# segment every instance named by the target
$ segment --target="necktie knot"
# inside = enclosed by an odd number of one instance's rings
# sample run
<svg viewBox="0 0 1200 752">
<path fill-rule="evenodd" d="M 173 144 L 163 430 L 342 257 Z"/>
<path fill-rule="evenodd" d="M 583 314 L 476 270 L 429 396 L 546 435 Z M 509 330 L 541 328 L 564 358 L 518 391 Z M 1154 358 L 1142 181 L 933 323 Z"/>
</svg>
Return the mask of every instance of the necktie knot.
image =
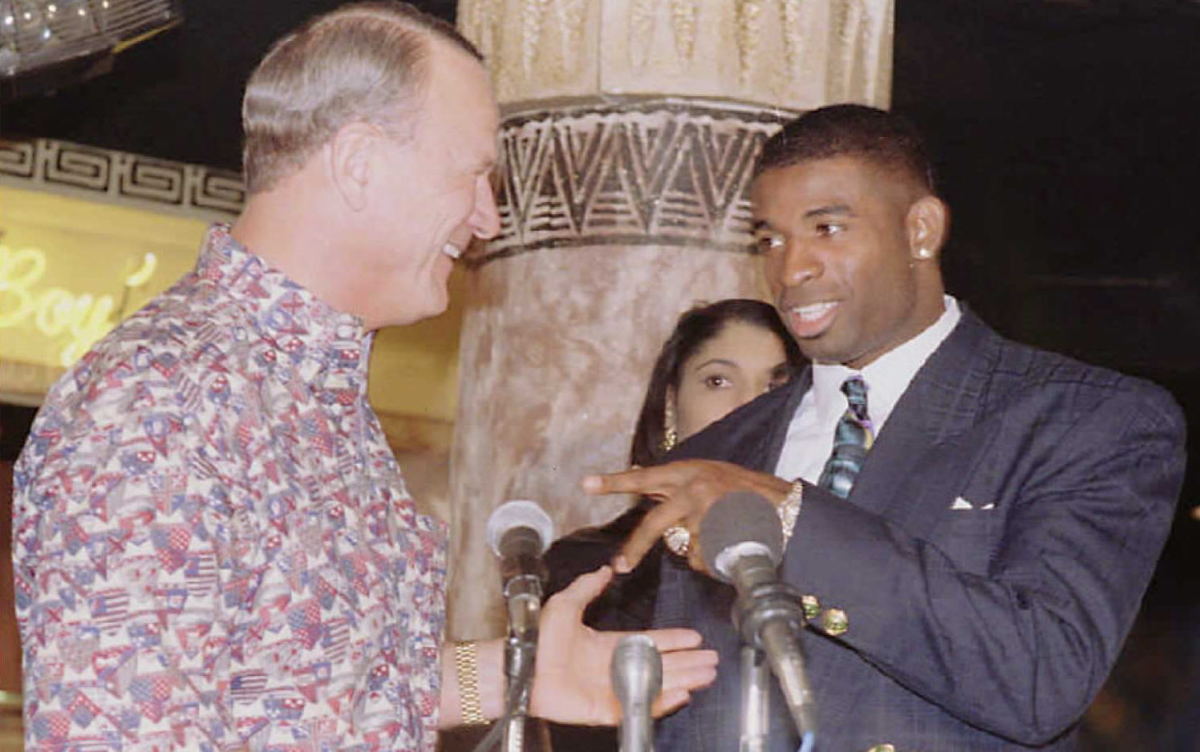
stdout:
<svg viewBox="0 0 1200 752">
<path fill-rule="evenodd" d="M 859 421 L 864 422 L 868 421 L 867 402 L 867 387 L 861 376 L 854 375 L 846 379 L 841 386 L 841 390 L 846 396 L 849 409 Z"/>
</svg>

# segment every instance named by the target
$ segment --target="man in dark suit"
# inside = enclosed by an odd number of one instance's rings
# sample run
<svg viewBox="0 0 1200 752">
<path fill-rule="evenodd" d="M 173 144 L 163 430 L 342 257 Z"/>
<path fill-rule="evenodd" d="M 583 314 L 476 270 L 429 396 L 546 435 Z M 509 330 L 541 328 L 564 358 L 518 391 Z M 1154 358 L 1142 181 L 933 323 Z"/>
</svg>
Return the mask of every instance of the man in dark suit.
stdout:
<svg viewBox="0 0 1200 752">
<path fill-rule="evenodd" d="M 1164 391 L 1148 383 L 1007 341 L 944 292 L 938 259 L 948 227 L 948 210 L 936 194 L 920 138 L 902 119 L 875 109 L 844 104 L 811 112 L 788 125 L 766 144 L 751 191 L 766 273 L 779 310 L 814 367 L 790 385 L 763 396 L 688 441 L 661 466 L 584 479 L 589 493 L 635 492 L 659 500 L 624 543 L 615 564 L 626 571 L 673 525 L 692 533 L 686 559 L 664 555 L 654 613 L 656 626 L 692 625 L 722 654 L 719 682 L 659 726 L 659 750 L 736 750 L 739 708 L 738 639 L 729 620 L 733 589 L 706 576 L 695 543 L 700 521 L 712 502 L 731 490 L 755 491 L 786 510 L 788 544 L 780 575 L 805 595 L 812 616 L 802 638 L 819 717 L 818 752 L 1072 749 L 1075 725 L 1115 662 L 1165 539 L 1184 472 L 1184 427 L 1178 407 Z M 770 749 L 796 749 L 794 732 L 776 696 Z"/>
</svg>

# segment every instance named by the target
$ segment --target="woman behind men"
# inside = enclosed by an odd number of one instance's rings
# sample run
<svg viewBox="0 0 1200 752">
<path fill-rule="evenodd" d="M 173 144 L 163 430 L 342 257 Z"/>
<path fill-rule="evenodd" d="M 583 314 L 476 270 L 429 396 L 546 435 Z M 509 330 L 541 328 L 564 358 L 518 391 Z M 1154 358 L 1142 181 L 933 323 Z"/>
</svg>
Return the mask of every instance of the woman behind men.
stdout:
<svg viewBox="0 0 1200 752">
<path fill-rule="evenodd" d="M 658 353 L 634 431 L 629 461 L 636 466 L 657 464 L 678 444 L 767 391 L 786 383 L 803 367 L 804 357 L 772 306 L 759 300 L 729 299 L 685 311 Z M 577 575 L 607 563 L 653 502 L 643 499 L 626 513 L 600 528 L 584 528 L 560 539 L 546 553 L 545 561 L 550 575 L 546 596 L 565 588 Z M 666 547 L 661 541 L 633 571 L 616 578 L 584 614 L 583 623 L 600 630 L 627 630 L 647 626 L 654 613 L 654 596 L 659 584 L 659 563 Z M 617 737 L 613 729 L 551 726 L 554 750 L 582 752 L 617 750 Z"/>
<path fill-rule="evenodd" d="M 662 347 L 653 370 L 633 437 L 630 464 L 644 466 L 659 463 L 677 444 L 765 392 L 787 382 L 803 366 L 803 357 L 772 305 L 757 300 L 729 299 L 685 311 Z M 550 575 L 548 596 L 567 586 L 577 575 L 609 562 L 617 548 L 653 503 L 645 499 L 603 527 L 581 529 L 557 541 L 544 556 Z M 650 623 L 658 584 L 659 562 L 665 546 L 661 542 L 632 572 L 617 578 L 586 612 L 584 622 L 595 629 L 614 630 L 641 628 Z M 610 729 L 578 729 L 554 727 L 554 749 L 581 750 L 615 749 L 615 733 Z"/>
<path fill-rule="evenodd" d="M 674 446 L 761 394 L 788 381 L 802 367 L 804 359 L 773 306 L 759 300 L 729 299 L 691 309 L 682 315 L 657 356 L 633 437 L 629 462 L 637 467 L 657 464 Z M 557 541 L 545 555 L 550 574 L 549 595 L 570 584 L 575 575 L 609 562 L 615 550 L 653 502 L 643 500 L 622 515 L 604 526 L 579 530 Z M 589 609 L 584 623 L 602 629 L 629 629 L 631 624 L 649 623 L 657 581 L 659 546 L 654 556 L 647 557 L 633 572 L 619 577 Z"/>
</svg>

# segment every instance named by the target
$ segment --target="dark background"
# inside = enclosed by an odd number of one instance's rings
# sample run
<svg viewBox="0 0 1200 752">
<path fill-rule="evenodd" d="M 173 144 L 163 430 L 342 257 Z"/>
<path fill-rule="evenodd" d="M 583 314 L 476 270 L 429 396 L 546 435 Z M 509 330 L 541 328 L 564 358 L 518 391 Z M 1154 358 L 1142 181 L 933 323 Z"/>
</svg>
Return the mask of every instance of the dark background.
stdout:
<svg viewBox="0 0 1200 752">
<path fill-rule="evenodd" d="M 1200 172 L 1200 0 L 897 0 L 893 108 L 916 121 L 937 156 L 941 189 L 954 211 L 954 226 L 944 260 L 950 289 L 1006 335 L 1152 379 L 1171 389 L 1188 414 L 1190 426 L 1200 425 L 1200 278 L 1194 258 L 1200 248 L 1196 180 Z M 337 0 L 184 0 L 185 24 L 118 56 L 111 72 L 97 78 L 5 104 L 0 112 L 0 136 L 29 135 L 62 139 L 182 161 L 239 169 L 239 102 L 242 83 L 269 43 L 304 18 L 340 4 Z M 1200 750 L 1200 587 L 1200 522 L 1190 516 L 1198 501 L 1197 471 L 1192 469 L 1166 552 L 1122 660 L 1087 723 L 1087 750 Z M 417 5 L 453 20 L 455 1 L 418 1 Z M 24 418 L 22 410 L 6 408 L 0 411 L 9 438 Z"/>
</svg>

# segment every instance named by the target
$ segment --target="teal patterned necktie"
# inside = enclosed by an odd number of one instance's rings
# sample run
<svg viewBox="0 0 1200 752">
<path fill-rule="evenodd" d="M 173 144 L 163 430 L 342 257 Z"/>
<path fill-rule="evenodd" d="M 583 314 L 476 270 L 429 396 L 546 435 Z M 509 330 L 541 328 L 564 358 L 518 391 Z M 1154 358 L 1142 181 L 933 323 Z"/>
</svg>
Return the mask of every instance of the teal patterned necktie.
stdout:
<svg viewBox="0 0 1200 752">
<path fill-rule="evenodd" d="M 848 496 L 874 439 L 873 428 L 867 412 L 867 388 L 860 375 L 847 378 L 840 388 L 847 398 L 848 406 L 836 426 L 833 449 L 820 477 L 818 485 L 843 498 Z"/>
</svg>

